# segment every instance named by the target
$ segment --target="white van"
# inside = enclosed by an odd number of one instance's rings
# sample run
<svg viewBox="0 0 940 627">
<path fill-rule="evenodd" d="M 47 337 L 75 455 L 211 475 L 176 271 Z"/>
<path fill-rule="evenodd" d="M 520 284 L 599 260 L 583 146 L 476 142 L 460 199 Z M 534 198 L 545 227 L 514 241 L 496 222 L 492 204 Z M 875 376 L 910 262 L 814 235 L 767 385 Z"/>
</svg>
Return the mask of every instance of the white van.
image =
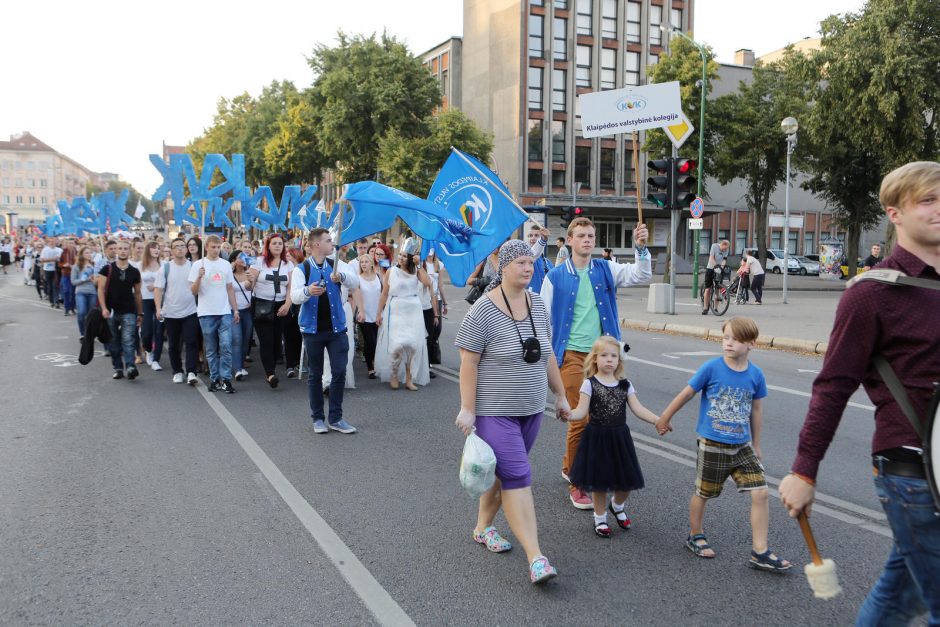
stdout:
<svg viewBox="0 0 940 627">
<path fill-rule="evenodd" d="M 772 272 L 776 274 L 782 273 L 784 251 L 781 249 L 767 249 L 767 257 L 764 269 L 768 272 Z M 800 274 L 800 265 L 798 260 L 793 255 L 789 255 L 787 260 L 788 264 L 789 272 L 793 274 Z M 745 249 L 750 255 L 757 256 L 757 248 L 747 248 Z"/>
</svg>

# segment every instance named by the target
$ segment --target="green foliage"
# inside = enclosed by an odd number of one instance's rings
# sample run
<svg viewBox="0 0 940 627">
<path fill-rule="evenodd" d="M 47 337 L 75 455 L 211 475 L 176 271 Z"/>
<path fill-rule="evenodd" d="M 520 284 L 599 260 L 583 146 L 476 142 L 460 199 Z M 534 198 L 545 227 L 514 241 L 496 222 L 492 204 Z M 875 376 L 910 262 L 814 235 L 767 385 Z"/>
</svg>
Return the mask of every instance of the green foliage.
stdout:
<svg viewBox="0 0 940 627">
<path fill-rule="evenodd" d="M 659 62 L 650 68 L 649 79 L 650 84 L 676 81 L 680 82 L 680 94 L 683 111 L 696 129 L 679 150 L 679 156 L 697 160 L 698 158 L 701 94 L 700 87 L 696 84 L 702 80 L 702 58 L 698 49 L 689 41 L 679 36 L 673 36 L 669 43 L 669 54 L 661 56 Z M 646 141 L 643 148 L 653 158 L 671 155 L 672 145 L 663 130 L 655 129 L 646 132 Z M 704 152 L 706 156 L 712 153 L 713 143 L 711 130 L 714 115 L 706 102 L 706 127 L 704 140 Z M 710 85 L 718 76 L 718 64 L 714 60 L 714 53 L 707 45 L 705 49 L 706 63 L 706 74 Z"/>
<path fill-rule="evenodd" d="M 809 142 L 807 164 L 811 177 L 804 186 L 826 200 L 837 225 L 848 232 L 846 253 L 850 260 L 857 256 L 861 232 L 876 225 L 883 214 L 877 196 L 881 178 L 890 170 L 913 160 L 936 160 L 938 156 L 937 116 L 940 111 L 940 29 L 940 5 L 934 0 L 869 0 L 860 13 L 829 17 L 822 24 L 822 48 L 805 59 L 799 69 L 803 76 L 811 78 L 816 86 L 810 97 L 814 102 L 806 129 Z M 850 275 L 855 274 L 855 264 L 849 264 Z"/>
<path fill-rule="evenodd" d="M 805 119 L 810 85 L 800 73 L 791 70 L 796 55 L 791 51 L 779 62 L 766 65 L 759 63 L 754 67 L 750 84 L 742 81 L 737 92 L 720 97 L 710 105 L 714 114 L 711 128 L 715 135 L 715 147 L 710 157 L 708 171 L 723 185 L 735 179 L 743 179 L 745 187 L 744 200 L 749 210 L 754 213 L 757 244 L 761 258 L 765 257 L 767 212 L 771 194 L 786 177 L 786 141 L 779 124 L 785 117 L 792 116 L 799 120 Z M 791 162 L 791 176 L 798 169 L 799 161 Z"/>
<path fill-rule="evenodd" d="M 315 113 L 315 138 L 325 163 L 335 166 L 339 179 L 349 182 L 374 178 L 378 161 L 379 140 L 388 133 L 395 133 L 404 138 L 419 137 L 427 131 L 426 119 L 441 102 L 440 88 L 437 82 L 403 43 L 384 33 L 381 38 L 356 36 L 350 38 L 340 31 L 338 37 L 339 45 L 335 47 L 318 46 L 308 61 L 316 77 L 309 91 L 309 101 Z"/>
<path fill-rule="evenodd" d="M 482 130 L 461 111 L 452 109 L 435 114 L 428 123 L 427 133 L 417 137 L 405 137 L 394 129 L 379 141 L 378 165 L 382 182 L 422 197 L 426 196 L 440 168 L 448 157 L 452 146 L 476 157 L 485 163 L 489 161 L 493 146 L 492 136 Z"/>
</svg>

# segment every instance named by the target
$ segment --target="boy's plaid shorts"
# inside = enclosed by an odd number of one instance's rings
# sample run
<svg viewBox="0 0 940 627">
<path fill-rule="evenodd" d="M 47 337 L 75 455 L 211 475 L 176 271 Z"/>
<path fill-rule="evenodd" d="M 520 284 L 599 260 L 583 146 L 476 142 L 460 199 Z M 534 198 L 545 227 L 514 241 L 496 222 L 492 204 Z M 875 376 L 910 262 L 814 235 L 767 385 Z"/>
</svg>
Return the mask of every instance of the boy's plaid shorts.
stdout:
<svg viewBox="0 0 940 627">
<path fill-rule="evenodd" d="M 728 444 L 717 442 L 699 437 L 696 470 L 695 493 L 702 498 L 709 499 L 720 495 L 724 483 L 729 476 L 735 481 L 739 492 L 767 487 L 763 466 L 757 457 L 751 445 Z"/>
</svg>

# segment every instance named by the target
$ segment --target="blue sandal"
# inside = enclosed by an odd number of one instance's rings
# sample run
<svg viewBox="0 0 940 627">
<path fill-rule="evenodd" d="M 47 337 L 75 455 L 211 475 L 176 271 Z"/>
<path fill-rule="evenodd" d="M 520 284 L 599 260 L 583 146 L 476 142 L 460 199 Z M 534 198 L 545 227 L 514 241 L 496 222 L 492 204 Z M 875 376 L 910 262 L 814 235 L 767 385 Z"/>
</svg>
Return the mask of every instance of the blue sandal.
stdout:
<svg viewBox="0 0 940 627">
<path fill-rule="evenodd" d="M 697 534 L 691 535 L 686 539 L 686 545 L 696 556 L 707 559 L 711 559 L 715 557 L 715 555 L 705 555 L 704 551 L 711 548 L 705 535 L 701 533 Z"/>
<path fill-rule="evenodd" d="M 748 563 L 750 567 L 760 570 L 764 570 L 772 572 L 784 572 L 792 568 L 792 564 L 774 555 L 770 549 L 759 554 L 752 550 L 750 559 Z"/>
</svg>

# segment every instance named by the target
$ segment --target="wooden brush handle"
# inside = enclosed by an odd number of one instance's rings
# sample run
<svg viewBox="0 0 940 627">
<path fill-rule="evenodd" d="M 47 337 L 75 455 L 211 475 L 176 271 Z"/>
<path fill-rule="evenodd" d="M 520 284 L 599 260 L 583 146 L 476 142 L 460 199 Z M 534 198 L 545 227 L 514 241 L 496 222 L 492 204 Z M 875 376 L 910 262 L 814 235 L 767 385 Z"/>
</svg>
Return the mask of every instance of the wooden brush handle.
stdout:
<svg viewBox="0 0 940 627">
<path fill-rule="evenodd" d="M 801 511 L 798 516 L 798 520 L 806 543 L 814 564 L 818 566 L 822 565 L 823 561 L 819 553 L 810 524 L 805 511 Z"/>
</svg>

